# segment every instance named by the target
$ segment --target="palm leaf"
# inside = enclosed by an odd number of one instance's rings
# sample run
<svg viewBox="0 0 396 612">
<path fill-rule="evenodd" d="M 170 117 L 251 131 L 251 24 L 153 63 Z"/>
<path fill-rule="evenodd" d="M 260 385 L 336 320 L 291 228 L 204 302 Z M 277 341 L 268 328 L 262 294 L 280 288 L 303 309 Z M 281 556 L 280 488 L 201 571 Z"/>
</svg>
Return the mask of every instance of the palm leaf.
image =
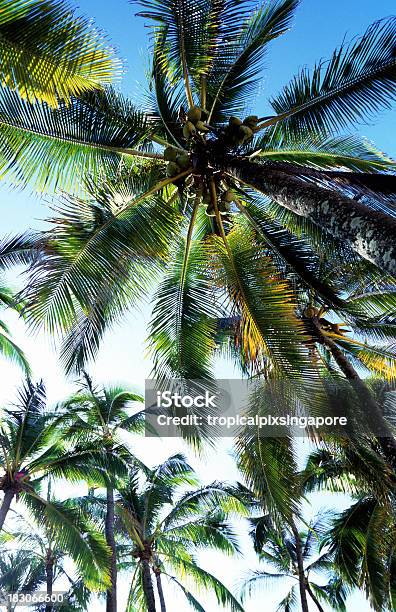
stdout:
<svg viewBox="0 0 396 612">
<path fill-rule="evenodd" d="M 301 134 L 297 137 L 288 133 L 282 136 L 278 134 L 272 137 L 268 133 L 254 143 L 255 154 L 266 160 L 285 162 L 318 168 L 328 169 L 338 167 L 357 172 L 377 172 L 395 169 L 395 161 L 377 149 L 373 144 L 358 136 L 330 137 L 313 136 L 305 137 Z"/>
<path fill-rule="evenodd" d="M 54 230 L 43 234 L 39 242 L 43 254 L 37 265 L 32 268 L 31 281 L 23 294 L 27 303 L 26 316 L 29 323 L 35 326 L 44 324 L 48 330 L 70 335 L 65 340 L 63 355 L 69 368 L 82 365 L 86 358 L 94 354 L 104 330 L 142 296 L 165 260 L 168 250 L 167 234 L 175 232 L 179 218 L 178 212 L 159 196 L 151 195 L 157 188 L 142 194 L 147 184 L 155 186 L 156 175 L 149 172 L 139 177 L 132 175 L 123 201 L 120 191 L 105 191 L 103 199 L 95 203 L 78 200 L 68 200 L 60 211 L 62 216 L 54 221 Z M 78 326 L 85 322 L 86 326 Z"/>
<path fill-rule="evenodd" d="M 12 362 L 16 364 L 20 369 L 24 371 L 25 375 L 28 376 L 31 374 L 31 369 L 27 358 L 23 350 L 15 344 L 12 340 L 9 335 L 9 330 L 1 320 L 0 322 L 0 353 L 3 357 Z"/>
<path fill-rule="evenodd" d="M 260 367 L 267 359 L 278 368 L 290 371 L 302 364 L 301 342 L 302 336 L 294 311 L 293 296 L 285 281 L 280 279 L 271 260 L 255 241 L 252 232 L 240 224 L 235 226 L 227 237 L 229 252 L 220 238 L 213 238 L 209 246 L 213 259 L 212 267 L 215 284 L 228 295 L 231 314 L 240 316 L 240 339 L 244 359 L 255 368 Z"/>
<path fill-rule="evenodd" d="M 108 572 L 109 554 L 104 537 L 94 529 L 85 516 L 77 509 L 65 506 L 65 504 L 56 501 L 48 502 L 36 494 L 24 494 L 24 502 L 39 524 L 50 526 L 55 540 L 60 547 L 66 550 L 75 562 L 79 570 L 84 577 L 87 585 L 93 590 L 103 590 L 109 582 Z"/>
<path fill-rule="evenodd" d="M 86 178 L 92 176 L 100 177 L 105 171 L 107 176 L 116 171 L 120 163 L 122 153 L 144 141 L 149 129 L 147 119 L 135 106 L 120 94 L 111 89 L 86 94 L 80 98 L 73 98 L 69 104 L 61 103 L 58 108 L 53 109 L 46 105 L 38 105 L 22 99 L 17 92 L 6 89 L 0 89 L 0 167 L 1 175 L 22 186 L 29 184 L 39 191 L 48 191 L 61 188 L 67 191 L 80 192 Z"/>
<path fill-rule="evenodd" d="M 312 73 L 305 69 L 286 86 L 281 94 L 271 101 L 277 116 L 262 125 L 278 124 L 278 129 L 282 132 L 289 132 L 296 135 L 303 132 L 330 134 L 353 123 L 369 119 L 377 112 L 384 108 L 390 108 L 390 102 L 395 99 L 396 87 L 396 69 L 395 46 L 396 19 L 393 17 L 377 22 L 370 26 L 362 37 L 349 44 L 344 43 L 337 49 L 328 63 L 321 62 L 316 65 Z"/>
<path fill-rule="evenodd" d="M 174 257 L 172 267 L 156 293 L 150 329 L 150 347 L 154 357 L 154 372 L 161 381 L 173 377 L 195 380 L 211 378 L 211 361 L 214 348 L 215 313 L 212 294 L 206 275 L 207 258 L 205 248 L 201 241 L 195 240 L 192 235 L 195 217 L 193 213 L 187 238 L 182 238 L 172 246 Z"/>
<path fill-rule="evenodd" d="M 214 576 L 201 568 L 194 562 L 183 559 L 174 555 L 166 559 L 167 564 L 172 567 L 176 574 L 182 577 L 186 576 L 192 580 L 198 591 L 206 591 L 210 590 L 215 595 L 219 605 L 230 608 L 234 612 L 243 612 L 243 608 L 236 598 L 227 588 L 224 584 Z"/>
<path fill-rule="evenodd" d="M 233 34 L 230 41 L 225 40 L 223 45 L 219 44 L 218 53 L 213 62 L 212 68 L 207 77 L 208 101 L 207 105 L 210 112 L 210 118 L 214 123 L 223 121 L 233 114 L 239 114 L 245 109 L 250 97 L 256 90 L 258 77 L 269 42 L 285 33 L 289 26 L 299 0 L 277 0 L 265 4 L 247 17 L 242 23 L 242 27 Z M 235 16 L 236 23 L 243 20 L 244 15 Z"/>
<path fill-rule="evenodd" d="M 106 83 L 110 83 L 120 69 L 120 65 L 106 42 L 102 33 L 94 27 L 89 19 L 75 15 L 75 11 L 65 2 L 57 0 L 2 0 L 0 4 L 0 55 L 1 61 L 0 80 L 2 84 L 19 91 L 22 97 L 31 101 L 45 102 L 53 107 L 57 107 L 60 99 L 66 101 L 72 96 L 77 96 L 86 91 L 95 89 Z"/>
</svg>

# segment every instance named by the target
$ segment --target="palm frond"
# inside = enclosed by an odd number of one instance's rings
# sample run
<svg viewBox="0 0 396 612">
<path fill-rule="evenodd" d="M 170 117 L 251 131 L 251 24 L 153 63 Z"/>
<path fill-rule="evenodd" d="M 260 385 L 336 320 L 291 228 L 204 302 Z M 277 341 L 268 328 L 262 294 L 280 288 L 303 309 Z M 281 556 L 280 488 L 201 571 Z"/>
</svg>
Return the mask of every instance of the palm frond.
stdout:
<svg viewBox="0 0 396 612">
<path fill-rule="evenodd" d="M 122 153 L 144 142 L 149 130 L 147 117 L 129 101 L 111 88 L 98 92 L 87 93 L 80 98 L 72 98 L 67 106 L 63 101 L 56 110 L 44 104 L 35 104 L 21 98 L 18 92 L 3 88 L 0 92 L 0 166 L 1 176 L 18 185 L 24 186 L 29 185 L 40 192 L 61 189 L 79 193 L 86 179 L 90 176 L 99 177 L 104 174 L 108 176 L 115 172 L 120 164 Z"/>
<path fill-rule="evenodd" d="M 31 372 L 31 368 L 28 360 L 23 350 L 10 338 L 8 330 L 0 320 L 0 355 L 6 359 L 14 363 L 23 371 L 26 376 L 30 376 Z"/>
<path fill-rule="evenodd" d="M 34 247 L 35 237 L 32 233 L 27 232 L 23 234 L 4 237 L 0 242 L 0 270 L 5 271 L 17 265 L 26 265 L 31 263 L 37 255 L 37 251 Z"/>
<path fill-rule="evenodd" d="M 306 137 L 302 134 L 296 135 L 287 133 L 283 135 L 275 135 L 265 134 L 254 143 L 255 157 L 258 153 L 260 158 L 275 161 L 290 163 L 317 168 L 329 169 L 337 167 L 357 172 L 380 172 L 395 169 L 396 162 L 378 149 L 370 142 L 356 135 L 340 137 L 332 137 L 316 135 Z"/>
<path fill-rule="evenodd" d="M 77 15 L 68 3 L 57 0 L 2 0 L 0 4 L 0 81 L 2 85 L 18 91 L 22 97 L 32 102 L 44 102 L 53 107 L 57 107 L 60 100 L 68 101 L 71 96 L 78 96 L 82 93 L 100 87 L 104 84 L 110 83 L 120 70 L 120 64 L 107 44 L 102 32 L 95 28 L 89 19 Z"/>
<path fill-rule="evenodd" d="M 243 21 L 243 15 L 235 16 L 236 23 L 242 21 L 242 25 L 230 38 L 225 40 L 223 45 L 219 44 L 218 51 L 207 77 L 208 100 L 207 105 L 213 123 L 222 122 L 231 115 L 243 112 L 256 89 L 258 79 L 268 45 L 273 40 L 286 32 L 300 0 L 277 0 L 272 2 L 268 2 L 253 12 Z"/>
<path fill-rule="evenodd" d="M 272 100 L 272 105 L 277 115 L 262 126 L 275 124 L 275 130 L 279 129 L 281 133 L 288 132 L 297 135 L 303 132 L 331 134 L 341 128 L 346 128 L 349 124 L 368 120 L 376 113 L 384 108 L 390 108 L 390 102 L 396 98 L 396 68 L 395 49 L 396 19 L 392 17 L 378 22 L 370 26 L 362 37 L 349 44 L 345 43 L 336 49 L 329 63 L 321 62 L 316 65 L 312 73 L 306 68 L 286 86 L 281 94 Z"/>
<path fill-rule="evenodd" d="M 209 590 L 215 594 L 218 604 L 230 609 L 234 612 L 243 612 L 243 608 L 237 599 L 221 581 L 211 574 L 200 567 L 194 562 L 183 559 L 176 556 L 166 558 L 166 562 L 173 570 L 177 575 L 189 577 L 193 582 L 199 592 Z"/>
<path fill-rule="evenodd" d="M 240 340 L 244 359 L 256 369 L 263 366 L 267 360 L 279 369 L 292 371 L 302 366 L 304 359 L 301 352 L 301 330 L 294 312 L 293 295 L 286 282 L 279 277 L 270 258 L 255 241 L 252 231 L 240 224 L 235 226 L 226 238 L 230 251 L 226 249 L 220 238 L 212 238 L 209 248 L 212 253 L 214 284 L 228 295 L 231 315 L 240 315 Z"/>
<path fill-rule="evenodd" d="M 39 524 L 50 526 L 55 540 L 59 546 L 68 552 L 75 562 L 79 570 L 84 577 L 86 585 L 95 590 L 103 590 L 109 583 L 108 571 L 109 561 L 109 552 L 103 535 L 96 530 L 79 510 L 67 506 L 61 502 L 54 501 L 48 502 L 36 494 L 24 494 L 24 502 Z"/>
<path fill-rule="evenodd" d="M 154 371 L 159 380 L 178 378 L 195 380 L 212 378 L 211 361 L 215 346 L 214 337 L 216 312 L 213 303 L 213 295 L 206 276 L 207 256 L 203 243 L 192 236 L 194 219 L 193 215 L 187 237 L 172 245 L 172 249 L 174 257 L 172 267 L 156 293 L 150 329 L 150 347 L 154 357 Z"/>
<path fill-rule="evenodd" d="M 168 234 L 176 231 L 179 219 L 179 213 L 160 196 L 141 194 L 148 183 L 155 186 L 156 174 L 149 172 L 141 177 L 132 176 L 128 195 L 120 207 L 117 203 L 117 192 L 107 193 L 107 201 L 93 203 L 70 198 L 59 211 L 61 216 L 53 221 L 54 230 L 43 234 L 37 243 L 43 255 L 32 269 L 29 283 L 23 294 L 27 304 L 26 319 L 33 326 L 43 325 L 52 332 L 66 334 L 62 354 L 68 369 L 81 368 L 87 359 L 95 354 L 104 331 L 141 297 L 146 294 L 152 280 L 160 270 L 168 253 Z"/>
</svg>

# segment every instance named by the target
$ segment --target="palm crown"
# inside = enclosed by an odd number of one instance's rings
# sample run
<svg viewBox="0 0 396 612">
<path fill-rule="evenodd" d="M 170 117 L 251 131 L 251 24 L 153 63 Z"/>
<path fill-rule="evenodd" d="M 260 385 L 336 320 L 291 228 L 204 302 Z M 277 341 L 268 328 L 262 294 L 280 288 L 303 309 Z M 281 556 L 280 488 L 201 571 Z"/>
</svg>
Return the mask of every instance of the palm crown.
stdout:
<svg viewBox="0 0 396 612">
<path fill-rule="evenodd" d="M 150 336 L 158 375 L 207 378 L 211 373 L 211 357 L 221 342 L 217 320 L 224 316 L 238 321 L 238 346 L 243 348 L 243 363 L 280 368 L 289 372 L 307 362 L 302 339 L 308 327 L 296 317 L 295 284 L 303 287 L 322 304 L 342 310 L 342 301 L 333 279 L 323 276 L 320 264 L 331 249 L 334 267 L 346 258 L 361 270 L 363 294 L 384 287 L 393 295 L 395 225 L 392 198 L 395 190 L 394 161 L 357 136 L 340 136 L 336 133 L 390 105 L 395 96 L 395 18 L 373 24 L 360 39 L 338 48 L 329 62 L 317 64 L 312 73 L 304 69 L 271 103 L 275 113 L 270 118 L 247 114 L 270 42 L 288 30 L 298 1 L 288 0 L 269 2 L 252 12 L 250 4 L 231 1 L 199 3 L 165 1 L 141 2 L 143 18 L 152 20 L 153 57 L 146 110 L 139 108 L 109 87 L 81 93 L 59 91 L 55 104 L 34 103 L 15 88 L 2 88 L 0 104 L 2 171 L 11 179 L 43 190 L 61 187 L 70 193 L 58 209 L 51 231 L 36 237 L 41 256 L 34 264 L 26 296 L 28 321 L 64 336 L 62 355 L 67 370 L 81 369 L 97 350 L 105 330 L 152 288 L 152 282 L 166 271 L 156 295 Z M 385 308 L 376 312 L 370 324 L 384 323 Z M 368 311 L 360 301 L 360 324 Z M 376 269 L 389 273 L 379 279 Z"/>
</svg>

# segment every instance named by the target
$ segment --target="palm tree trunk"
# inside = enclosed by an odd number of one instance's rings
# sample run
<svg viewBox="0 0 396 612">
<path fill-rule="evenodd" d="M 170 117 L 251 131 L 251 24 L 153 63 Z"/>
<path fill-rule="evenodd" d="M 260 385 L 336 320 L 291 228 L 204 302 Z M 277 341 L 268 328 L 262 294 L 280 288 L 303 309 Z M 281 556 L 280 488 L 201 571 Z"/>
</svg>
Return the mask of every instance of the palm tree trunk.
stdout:
<svg viewBox="0 0 396 612">
<path fill-rule="evenodd" d="M 300 598 L 301 600 L 302 612 L 309 612 L 307 597 L 306 581 L 304 568 L 302 547 L 301 542 L 300 535 L 296 526 L 292 519 L 290 526 L 294 537 L 296 550 L 298 572 L 299 582 Z"/>
<path fill-rule="evenodd" d="M 6 489 L 4 492 L 3 502 L 0 509 L 0 531 L 2 530 L 4 523 L 14 497 L 15 493 L 12 489 Z"/>
<path fill-rule="evenodd" d="M 143 558 L 141 561 L 142 565 L 142 577 L 143 589 L 146 601 L 147 607 L 147 612 L 156 612 L 156 608 L 154 591 L 151 574 L 150 565 L 148 560 Z"/>
<path fill-rule="evenodd" d="M 51 549 L 47 549 L 46 570 L 46 593 L 50 600 L 53 591 L 54 567 L 54 562 Z M 45 609 L 45 612 L 50 612 L 53 608 L 51 601 L 47 601 Z"/>
<path fill-rule="evenodd" d="M 347 379 L 352 382 L 352 386 L 360 399 L 364 408 L 366 409 L 367 417 L 376 429 L 380 425 L 382 432 L 389 434 L 385 436 L 381 435 L 378 439 L 380 445 L 386 457 L 394 469 L 396 466 L 396 441 L 391 430 L 385 420 L 382 412 L 378 404 L 372 396 L 370 391 L 353 366 L 349 361 L 342 351 L 332 339 L 322 332 L 319 322 L 313 318 L 313 321 L 318 338 L 329 350 L 332 356 L 342 372 Z"/>
<path fill-rule="evenodd" d="M 295 213 L 308 219 L 338 239 L 346 242 L 363 257 L 376 264 L 383 270 L 396 276 L 396 220 L 380 212 L 372 210 L 358 202 L 335 191 L 331 191 L 312 182 L 304 181 L 299 177 L 271 164 L 262 165 L 244 160 L 232 160 L 230 172 L 242 181 L 275 200 L 279 204 Z"/>
<path fill-rule="evenodd" d="M 310 586 L 308 580 L 306 583 L 306 588 L 311 598 L 314 602 L 319 611 L 320 612 L 325 612 L 319 601 L 313 592 Z"/>
<path fill-rule="evenodd" d="M 106 595 L 106 612 L 117 612 L 117 566 L 116 547 L 114 531 L 115 508 L 114 499 L 114 491 L 110 484 L 107 488 L 107 501 L 106 508 L 105 531 L 106 542 L 110 549 L 111 553 L 110 578 L 111 584 Z"/>
<path fill-rule="evenodd" d="M 157 588 L 159 597 L 161 612 L 166 612 L 166 607 L 164 595 L 162 587 L 161 574 L 159 570 L 155 572 Z"/>
</svg>

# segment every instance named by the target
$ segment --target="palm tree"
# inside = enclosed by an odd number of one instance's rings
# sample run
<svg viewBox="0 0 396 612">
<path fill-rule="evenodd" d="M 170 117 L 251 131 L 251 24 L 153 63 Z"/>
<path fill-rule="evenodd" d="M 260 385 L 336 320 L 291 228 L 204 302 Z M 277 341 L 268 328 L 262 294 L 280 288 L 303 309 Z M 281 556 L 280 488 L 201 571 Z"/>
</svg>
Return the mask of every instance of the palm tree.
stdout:
<svg viewBox="0 0 396 612">
<path fill-rule="evenodd" d="M 242 611 L 241 605 L 228 589 L 215 577 L 200 566 L 195 556 L 201 550 L 216 550 L 228 555 L 233 555 L 239 551 L 236 538 L 227 520 L 229 512 L 246 513 L 238 488 L 217 483 L 198 488 L 196 476 L 182 455 L 174 455 L 154 469 L 144 468 L 144 480 L 140 479 L 138 470 L 133 470 L 125 486 L 120 489 L 116 504 L 117 528 L 120 538 L 119 556 L 121 569 L 133 569 L 133 573 L 127 610 L 139 609 L 155 612 L 156 606 L 153 581 L 154 576 L 162 612 L 166 611 L 162 580 L 163 577 L 180 589 L 194 609 L 203 609 L 188 587 L 188 581 L 192 581 L 198 590 L 210 590 L 215 594 L 219 605 L 226 606 L 235 611 Z M 196 488 L 185 490 L 192 485 Z"/>
<path fill-rule="evenodd" d="M 16 550 L 9 550 L 2 548 L 0 555 L 0 592 L 1 600 L 4 605 L 7 612 L 13 612 L 17 606 L 10 601 L 7 604 L 7 595 L 24 592 L 35 593 L 45 581 L 45 572 L 43 560 L 40 556 L 33 555 L 31 550 L 20 549 Z"/>
<path fill-rule="evenodd" d="M 74 572 L 74 575 L 70 575 L 70 570 L 67 566 L 68 551 L 59 547 L 55 541 L 47 525 L 40 529 L 26 518 L 18 514 L 14 514 L 11 531 L 2 531 L 1 540 L 3 547 L 3 563 L 14 562 L 13 569 L 6 571 L 2 574 L 3 583 L 1 584 L 3 592 L 12 593 L 26 591 L 30 593 L 46 585 L 46 594 L 49 600 L 37 609 L 49 612 L 54 609 L 66 610 L 68 605 L 74 605 L 76 610 L 84 610 L 89 600 L 91 593 L 85 585 L 84 575 Z M 62 602 L 51 601 L 54 587 L 59 579 L 64 579 L 69 586 L 65 594 Z M 15 585 L 15 579 L 19 580 L 27 573 L 31 581 L 31 576 L 35 575 L 35 581 L 28 585 Z M 14 557 L 11 546 L 17 545 L 17 561 Z M 50 493 L 46 498 L 51 501 Z M 89 575 L 87 581 L 89 585 Z"/>
<path fill-rule="evenodd" d="M 56 185 L 70 192 L 83 183 L 95 202 L 67 198 L 50 231 L 39 236 L 42 259 L 34 266 L 27 293 L 29 323 L 64 334 L 63 360 L 68 369 L 79 368 L 95 353 L 106 328 L 117 320 L 149 287 L 167 262 L 167 273 L 157 293 L 151 329 L 151 341 L 157 371 L 162 375 L 207 378 L 211 372 L 211 357 L 216 345 L 216 323 L 226 297 L 228 312 L 240 315 L 245 346 L 260 344 L 268 359 L 287 371 L 300 359 L 301 327 L 295 317 L 293 291 L 281 274 L 285 268 L 294 270 L 302 282 L 322 286 L 305 258 L 292 259 L 261 229 L 264 216 L 273 234 L 286 217 L 294 221 L 294 238 L 301 230 L 311 247 L 320 233 L 319 254 L 325 241 L 335 250 L 353 250 L 390 274 L 395 274 L 395 224 L 391 199 L 395 190 L 394 162 L 362 139 L 334 134 L 372 116 L 392 101 L 395 90 L 394 44 L 395 18 L 375 23 L 357 41 L 339 47 L 328 64 L 319 63 L 312 73 L 304 70 L 272 103 L 275 114 L 270 117 L 244 116 L 259 77 L 261 64 L 270 42 L 288 29 L 298 2 L 293 0 L 272 1 L 252 12 L 250 4 L 231 2 L 195 7 L 187 0 L 172 4 L 166 0 L 154 6 L 143 0 L 143 18 L 152 21 L 153 63 L 149 86 L 150 108 L 143 111 L 111 89 L 72 97 L 69 105 L 55 108 L 29 103 L 7 87 L 1 93 L 3 172 L 13 179 L 43 189 Z M 253 192 L 261 194 L 255 207 L 250 204 Z M 22 143 L 24 155 L 14 155 Z M 281 211 L 271 218 L 275 206 Z"/>
<path fill-rule="evenodd" d="M 61 409 L 63 414 L 60 420 L 65 424 L 70 421 L 71 426 L 65 430 L 65 435 L 76 434 L 78 438 L 84 437 L 95 445 L 99 445 L 109 456 L 127 453 L 120 437 L 123 433 L 140 433 L 144 427 L 144 415 L 143 410 L 130 415 L 130 409 L 133 402 L 143 402 L 143 397 L 119 387 L 115 387 L 100 389 L 94 386 L 88 374 L 84 373 L 83 383 L 81 389 L 62 404 Z M 117 612 L 117 568 L 116 545 L 114 531 L 114 483 L 109 472 L 106 488 L 106 508 L 105 531 L 106 541 L 111 551 L 111 585 L 107 593 L 106 612 Z"/>
<path fill-rule="evenodd" d="M 278 611 L 290 612 L 297 607 L 298 598 L 296 585 L 293 581 L 299 580 L 299 562 L 300 546 L 303 563 L 303 572 L 306 590 L 319 612 L 324 612 L 321 602 L 327 603 L 334 610 L 346 611 L 345 600 L 348 593 L 347 589 L 342 586 L 340 578 L 334 572 L 334 565 L 329 551 L 320 552 L 319 547 L 328 522 L 328 517 L 319 514 L 308 523 L 305 531 L 299 533 L 298 541 L 289 530 L 285 528 L 280 530 L 273 525 L 269 516 L 262 516 L 251 519 L 251 530 L 250 534 L 253 540 L 255 551 L 259 554 L 260 560 L 270 565 L 275 569 L 276 573 L 260 569 L 252 573 L 243 586 L 244 593 L 251 594 L 253 590 L 260 586 L 269 587 L 285 582 L 292 585 L 284 598 L 277 607 Z M 324 586 L 316 582 L 321 573 L 328 580 Z"/>
<path fill-rule="evenodd" d="M 71 445 L 66 442 L 51 422 L 55 417 L 45 408 L 45 389 L 42 383 L 35 385 L 28 380 L 19 395 L 19 404 L 12 408 L 4 410 L 0 422 L 0 465 L 2 472 L 0 480 L 0 489 L 3 493 L 3 500 L 0 509 L 0 530 L 3 529 L 6 518 L 13 502 L 20 500 L 28 510 L 34 514 L 37 523 L 51 529 L 54 539 L 61 548 L 73 551 L 73 557 L 79 570 L 89 577 L 92 588 L 100 588 L 108 582 L 108 551 L 105 541 L 78 508 L 66 506 L 56 500 L 46 500 L 40 493 L 41 482 L 49 478 L 66 478 L 75 482 L 83 480 L 96 485 L 107 483 L 107 473 L 124 473 L 124 463 L 117 457 L 110 457 L 100 448 L 88 443 Z"/>
<path fill-rule="evenodd" d="M 370 447 L 360 444 L 358 448 L 345 443 L 315 450 L 308 459 L 303 475 L 305 492 L 326 490 L 347 493 L 353 496 L 353 503 L 342 512 L 334 516 L 322 541 L 332 559 L 337 572 L 346 586 L 352 589 L 364 590 L 374 611 L 394 608 L 396 583 L 395 566 L 395 497 L 394 476 L 387 466 Z"/>
</svg>

